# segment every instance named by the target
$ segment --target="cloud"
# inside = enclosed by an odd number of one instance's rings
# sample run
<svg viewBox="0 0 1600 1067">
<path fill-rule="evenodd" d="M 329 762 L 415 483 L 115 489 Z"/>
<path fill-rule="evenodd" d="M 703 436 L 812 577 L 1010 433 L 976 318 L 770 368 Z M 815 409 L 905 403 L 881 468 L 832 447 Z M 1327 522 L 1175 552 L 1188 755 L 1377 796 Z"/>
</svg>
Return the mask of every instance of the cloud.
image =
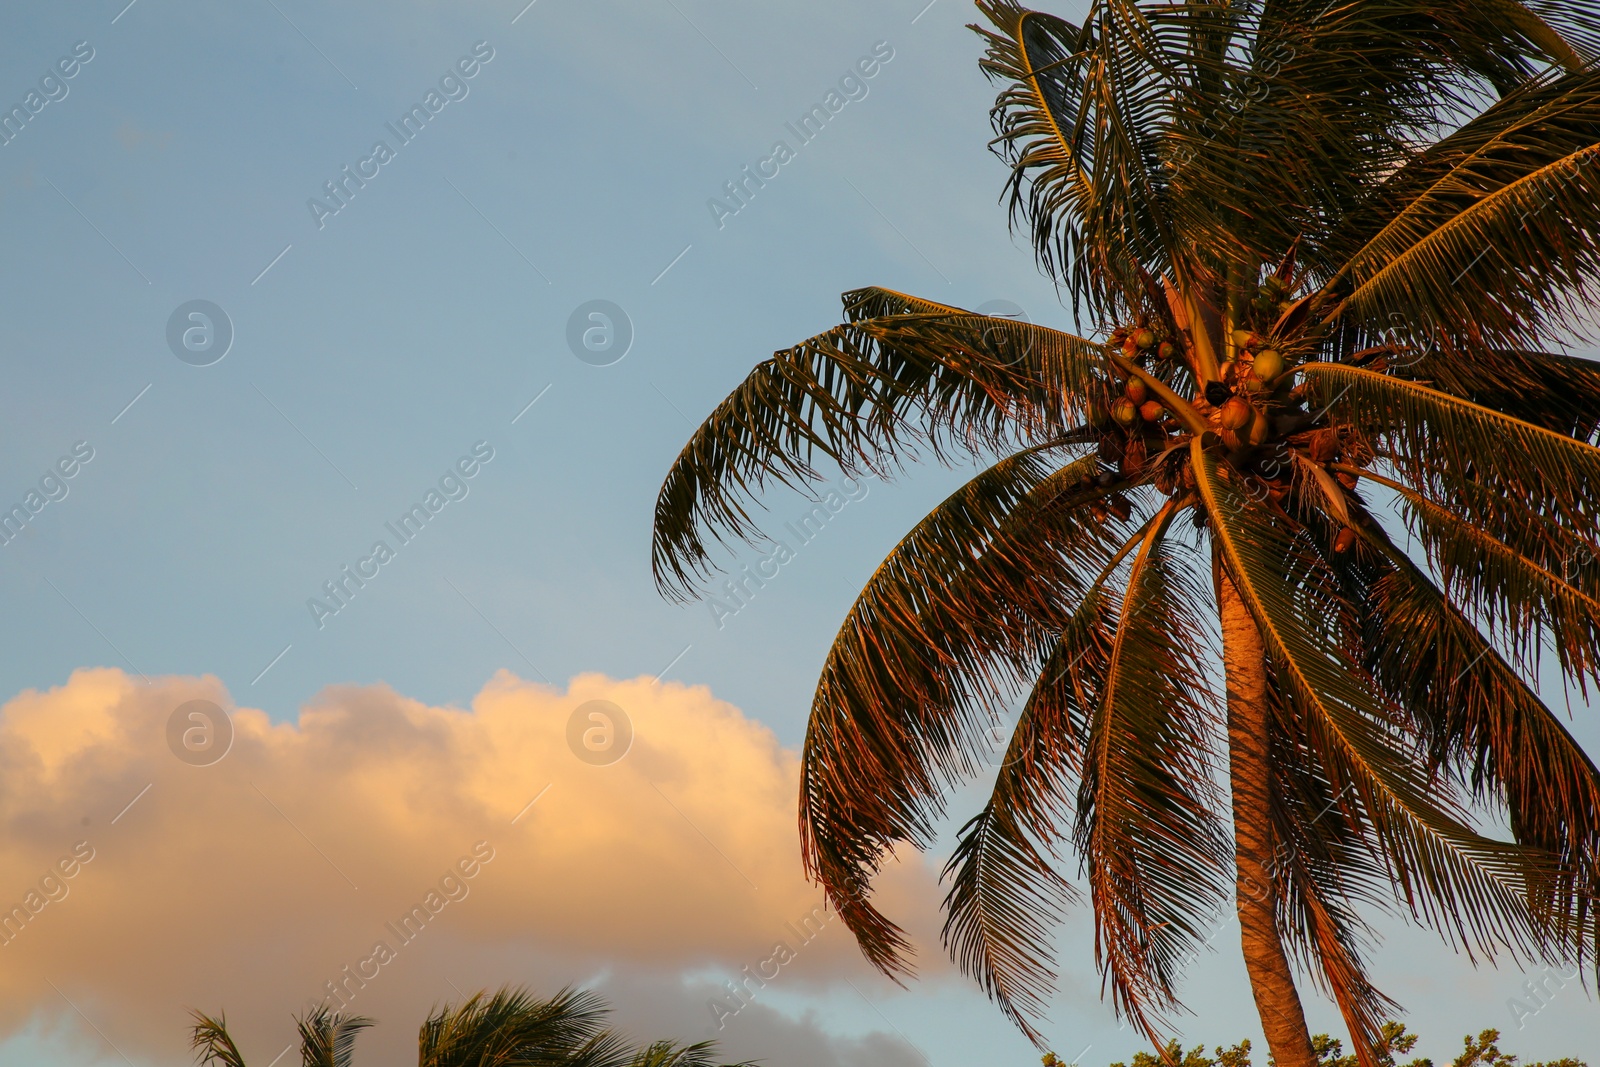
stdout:
<svg viewBox="0 0 1600 1067">
<path fill-rule="evenodd" d="M 795 811 L 798 759 L 768 729 L 702 688 L 582 675 L 563 693 L 499 672 L 464 709 L 427 706 L 379 685 L 325 689 L 290 723 L 275 723 L 261 710 L 235 706 L 216 678 L 160 678 L 147 685 L 115 669 L 79 670 L 60 688 L 20 693 L 0 711 L 0 905 L 38 912 L 12 925 L 0 950 L 0 1033 L 15 1033 L 40 1014 L 69 1013 L 67 999 L 125 1052 L 170 1058 L 181 1054 L 188 1007 L 226 1011 L 253 1062 L 268 1063 L 290 1038 L 289 1014 L 332 992 L 385 1023 L 363 1043 L 368 1054 L 404 1054 L 427 1007 L 471 989 L 517 980 L 541 990 L 611 978 L 622 1015 L 658 1021 L 687 1011 L 679 1036 L 707 1037 L 707 999 L 721 992 L 705 974 L 735 976 L 786 940 L 796 953 L 774 981 L 797 993 L 869 974 L 850 939 L 800 875 Z M 773 1012 L 750 982 L 754 1002 L 728 1030 L 742 1047 L 765 1034 L 822 1062 L 849 1063 L 879 1055 L 884 1038 L 852 1043 Z M 168 720 L 179 705 L 200 698 L 229 709 L 235 737 L 226 756 L 210 766 L 189 766 L 168 750 Z M 580 703 L 610 700 L 630 719 L 635 736 L 625 758 L 592 766 L 568 748 L 568 719 Z M 909 862 L 885 877 L 885 906 L 928 929 L 936 906 L 928 870 Z M 779 1066 L 792 1056 L 771 1048 L 741 1050 Z M 805 944 L 795 930 L 822 928 Z"/>
</svg>

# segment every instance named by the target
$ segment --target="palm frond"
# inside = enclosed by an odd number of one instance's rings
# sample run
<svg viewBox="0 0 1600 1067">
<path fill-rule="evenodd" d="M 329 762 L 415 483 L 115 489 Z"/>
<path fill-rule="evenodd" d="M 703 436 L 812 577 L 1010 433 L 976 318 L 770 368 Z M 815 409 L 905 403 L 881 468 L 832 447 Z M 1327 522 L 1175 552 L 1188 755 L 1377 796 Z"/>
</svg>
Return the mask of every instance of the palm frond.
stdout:
<svg viewBox="0 0 1600 1067">
<path fill-rule="evenodd" d="M 628 1067 L 758 1067 L 753 1061 L 743 1061 L 738 1064 L 718 1065 L 716 1061 L 716 1042 L 710 1040 L 687 1045 L 680 1045 L 674 1042 L 664 1040 L 655 1042 L 639 1051 L 629 1063 Z"/>
<path fill-rule="evenodd" d="M 1549 569 L 1585 552 L 1591 559 L 1600 555 L 1600 450 L 1564 434 L 1537 426 L 1420 384 L 1350 366 L 1318 362 L 1299 368 L 1310 390 L 1310 400 L 1378 439 L 1385 461 L 1404 482 Z"/>
<path fill-rule="evenodd" d="M 1398 899 L 1418 918 L 1472 955 L 1494 956 L 1503 949 L 1520 958 L 1537 958 L 1552 938 L 1548 923 L 1529 904 L 1553 878 L 1553 860 L 1540 850 L 1491 840 L 1470 828 L 1446 781 L 1435 776 L 1405 743 L 1403 713 L 1389 704 L 1360 664 L 1355 610 L 1338 592 L 1337 583 L 1312 544 L 1255 500 L 1196 441 L 1192 461 L 1223 563 L 1258 623 L 1282 691 L 1303 710 L 1307 741 L 1341 792 L 1341 803 L 1357 818 L 1388 867 Z"/>
<path fill-rule="evenodd" d="M 802 489 L 820 478 L 814 463 L 825 458 L 853 475 L 884 472 L 910 458 L 920 443 L 930 445 L 941 458 L 949 451 L 974 456 L 1059 437 L 1081 420 L 1103 359 L 1101 346 L 1069 334 L 1002 317 L 985 316 L 873 289 L 844 294 L 850 321 L 762 362 L 692 435 L 669 472 L 656 503 L 653 562 L 658 584 L 671 596 L 693 596 L 692 579 L 710 570 L 704 533 L 753 539 L 760 533 L 746 507 L 770 478 Z M 856 309 L 894 309 L 867 317 L 856 317 Z"/>
<path fill-rule="evenodd" d="M 1200 657 L 1207 643 L 1194 608 L 1197 597 L 1187 570 L 1171 558 L 1169 543 L 1161 537 L 1175 508 L 1171 503 L 1147 533 L 1131 569 L 1098 707 L 1091 723 L 1074 834 L 1094 902 L 1097 960 L 1111 989 L 1114 1006 L 1159 1045 L 1158 1016 L 1178 1004 L 1173 983 L 1189 949 L 1203 941 L 1211 915 L 1225 895 L 1231 850 L 1218 813 L 1226 808 L 1217 791 L 1213 747 L 1222 730 L 1216 695 L 1210 691 Z"/>
<path fill-rule="evenodd" d="M 360 1032 L 374 1024 L 368 1017 L 347 1015 L 324 1004 L 317 1007 L 296 1021 L 301 1041 L 302 1067 L 351 1067 L 354 1044 Z"/>
<path fill-rule="evenodd" d="M 1484 361 L 1460 360 L 1431 350 L 1417 358 L 1405 353 L 1393 373 L 1426 384 L 1521 421 L 1595 445 L 1600 428 L 1600 361 L 1566 355 L 1518 350 L 1495 351 Z"/>
<path fill-rule="evenodd" d="M 1013 219 L 1026 218 L 1040 263 L 1070 289 L 1076 307 L 1086 306 L 1099 317 L 1142 303 L 1154 280 L 1179 267 L 1177 231 L 1159 157 L 1160 132 L 1172 106 L 1170 71 L 1178 65 L 1188 28 L 1158 28 L 1143 5 L 1116 0 L 1097 0 L 1081 27 L 1052 15 L 1026 10 L 1011 0 L 978 0 L 978 6 L 995 29 L 972 26 L 989 44 L 980 68 L 992 79 L 1006 84 L 991 114 L 997 149 L 1012 171 L 1008 191 Z M 1191 6 L 1197 19 L 1204 8 Z"/>
<path fill-rule="evenodd" d="M 1103 686 L 1116 624 L 1116 613 L 1103 583 L 1094 585 L 1061 632 L 1012 733 L 987 804 L 959 832 L 957 845 L 942 874 L 948 884 L 942 940 L 955 961 L 1036 1045 L 1042 1038 L 1036 1026 L 1057 978 L 1049 933 L 1079 893 L 1052 865 L 1050 848 L 1060 835 L 1057 826 L 1081 771 L 1089 721 Z"/>
<path fill-rule="evenodd" d="M 448 1004 L 432 1012 L 419 1031 L 419 1067 L 627 1067 L 632 1054 L 624 1041 L 604 1027 L 608 1010 L 603 1000 L 594 992 L 564 988 L 548 999 L 538 999 L 523 988 L 505 987 L 491 994 L 479 991 L 454 1008 Z"/>
<path fill-rule="evenodd" d="M 1382 862 L 1369 849 L 1360 824 L 1339 802 L 1343 799 L 1312 746 L 1306 744 L 1306 723 L 1294 700 L 1275 683 L 1269 685 L 1269 739 L 1272 776 L 1269 803 L 1278 850 L 1272 865 L 1281 929 L 1300 966 L 1314 976 L 1339 1007 L 1361 1067 L 1380 1067 L 1374 1056 L 1383 1023 L 1398 1013 L 1400 1006 L 1373 986 L 1362 957 L 1371 931 L 1353 910 L 1356 902 L 1383 902 L 1391 887 Z"/>
<path fill-rule="evenodd" d="M 903 936 L 867 900 L 867 890 L 885 855 L 902 841 L 926 848 L 942 815 L 946 788 L 975 774 L 986 756 L 982 733 L 994 722 L 1004 694 L 1035 675 L 1071 611 L 1137 525 L 1133 516 L 1095 521 L 1090 508 L 1127 483 L 1100 484 L 1094 456 L 1051 471 L 1043 450 L 1030 450 L 998 463 L 947 499 L 906 536 L 875 573 L 847 617 L 830 651 L 816 691 L 803 754 L 800 806 L 802 846 L 806 864 L 873 964 L 892 974 L 905 970 Z"/>
<path fill-rule="evenodd" d="M 1516 90 L 1462 129 L 1420 153 L 1413 164 L 1400 170 L 1348 227 L 1373 233 L 1336 268 L 1341 298 L 1331 314 L 1351 319 L 1371 336 L 1398 331 L 1422 347 L 1441 338 L 1456 350 L 1523 348 L 1581 331 L 1584 309 L 1596 297 L 1600 265 L 1600 68 L 1540 79 Z"/>
<path fill-rule="evenodd" d="M 214 1017 L 198 1011 L 191 1011 L 191 1017 L 195 1020 L 191 1030 L 191 1046 L 196 1054 L 197 1063 L 204 1065 L 216 1064 L 220 1067 L 246 1067 L 245 1062 L 227 1028 L 225 1013 Z"/>
<path fill-rule="evenodd" d="M 1600 568 L 1594 560 L 1576 560 L 1558 572 L 1544 567 L 1479 528 L 1457 517 L 1450 509 L 1400 484 L 1386 483 L 1399 497 L 1399 504 L 1452 599 L 1515 656 L 1526 672 L 1536 673 L 1544 637 L 1549 633 L 1566 675 L 1600 680 Z"/>
<path fill-rule="evenodd" d="M 1377 681 L 1414 720 L 1427 745 L 1432 765 L 1448 771 L 1471 790 L 1477 801 L 1504 807 L 1513 839 L 1555 856 L 1560 873 L 1542 904 L 1551 913 L 1553 925 L 1566 933 L 1555 946 L 1582 958 L 1587 940 L 1593 949 L 1596 935 L 1593 902 L 1600 894 L 1600 771 L 1541 699 L 1454 603 L 1374 524 L 1362 524 L 1362 535 L 1393 563 L 1373 588 L 1371 599 L 1377 619 L 1370 627 L 1368 660 Z"/>
</svg>

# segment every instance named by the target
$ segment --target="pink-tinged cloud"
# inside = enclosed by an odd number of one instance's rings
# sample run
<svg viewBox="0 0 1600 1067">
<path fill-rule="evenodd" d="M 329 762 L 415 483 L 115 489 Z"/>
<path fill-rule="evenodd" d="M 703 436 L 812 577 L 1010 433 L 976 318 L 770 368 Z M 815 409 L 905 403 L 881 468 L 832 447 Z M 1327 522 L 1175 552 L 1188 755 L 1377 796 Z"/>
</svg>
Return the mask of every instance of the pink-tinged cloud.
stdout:
<svg viewBox="0 0 1600 1067">
<path fill-rule="evenodd" d="M 852 942 L 801 876 L 795 817 L 798 759 L 765 727 L 702 688 L 581 675 L 563 693 L 498 673 L 465 709 L 426 706 L 380 686 L 328 688 L 290 725 L 236 705 L 216 678 L 158 678 L 148 685 L 115 669 L 80 670 L 58 689 L 24 692 L 0 708 L 0 1037 L 36 1017 L 85 1016 L 125 1053 L 180 1058 L 189 1007 L 226 1011 L 253 1063 L 267 1064 L 290 1039 L 289 1014 L 325 997 L 385 1022 L 363 1045 L 374 1056 L 406 1048 L 427 1006 L 483 986 L 518 980 L 543 990 L 617 974 L 636 992 L 659 979 L 660 1003 L 685 1006 L 684 1037 L 707 1037 L 707 973 L 730 973 L 771 958 L 779 941 L 793 949 L 777 980 L 793 991 L 867 973 Z M 826 1061 L 851 1062 L 862 1048 L 776 1017 L 751 984 L 755 1002 L 725 1034 L 740 1053 L 783 1064 L 781 1049 L 748 1047 L 755 1035 L 786 1035 Z M 225 757 L 206 767 L 183 762 L 168 748 L 168 718 L 190 700 L 208 700 L 230 711 L 234 739 Z M 568 745 L 568 717 L 589 700 L 610 700 L 632 720 L 632 748 L 612 765 L 585 763 Z M 912 862 L 888 874 L 885 906 L 926 931 L 935 907 L 930 873 Z"/>
</svg>

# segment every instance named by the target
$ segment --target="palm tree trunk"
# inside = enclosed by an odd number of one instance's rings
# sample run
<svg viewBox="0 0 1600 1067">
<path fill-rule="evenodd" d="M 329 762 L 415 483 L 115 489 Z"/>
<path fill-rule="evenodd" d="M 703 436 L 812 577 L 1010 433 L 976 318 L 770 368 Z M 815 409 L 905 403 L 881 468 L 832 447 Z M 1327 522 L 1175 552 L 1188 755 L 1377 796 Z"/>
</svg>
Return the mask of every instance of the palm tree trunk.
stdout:
<svg viewBox="0 0 1600 1067">
<path fill-rule="evenodd" d="M 1237 907 L 1243 954 L 1264 1034 L 1277 1067 L 1317 1067 L 1304 1014 L 1275 918 L 1274 837 L 1269 805 L 1268 705 L 1264 647 L 1256 623 L 1225 570 L 1219 568 L 1217 588 L 1223 639 L 1232 802 L 1236 848 Z"/>
</svg>

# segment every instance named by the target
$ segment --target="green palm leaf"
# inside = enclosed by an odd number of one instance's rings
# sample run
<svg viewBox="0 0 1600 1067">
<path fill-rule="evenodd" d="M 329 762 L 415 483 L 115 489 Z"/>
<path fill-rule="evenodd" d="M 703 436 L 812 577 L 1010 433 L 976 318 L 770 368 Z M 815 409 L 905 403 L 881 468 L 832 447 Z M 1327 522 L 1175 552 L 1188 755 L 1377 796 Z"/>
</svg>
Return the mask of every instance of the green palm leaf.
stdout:
<svg viewBox="0 0 1600 1067">
<path fill-rule="evenodd" d="M 1550 945 L 1549 919 L 1528 906 L 1554 875 L 1554 865 L 1545 853 L 1484 838 L 1461 821 L 1458 803 L 1397 744 L 1396 715 L 1358 664 L 1353 614 L 1310 546 L 1230 480 L 1196 442 L 1193 462 L 1223 562 L 1256 618 L 1286 697 L 1303 708 L 1307 737 L 1330 776 L 1360 808 L 1365 829 L 1384 857 L 1400 900 L 1421 919 L 1469 952 L 1493 957 L 1501 949 L 1534 959 Z"/>
<path fill-rule="evenodd" d="M 1368 847 L 1361 826 L 1340 803 L 1344 798 L 1314 752 L 1304 742 L 1307 726 L 1294 702 L 1274 686 L 1271 690 L 1273 709 L 1270 729 L 1273 782 L 1271 801 L 1275 838 L 1280 844 L 1272 871 L 1277 880 L 1278 911 L 1289 948 L 1336 1003 L 1353 1039 L 1356 1056 L 1363 1067 L 1379 1067 L 1371 1052 L 1380 1038 L 1382 1024 L 1399 1010 L 1399 1005 L 1379 991 L 1369 978 L 1362 956 L 1370 932 L 1354 911 L 1355 901 L 1382 902 L 1390 887 L 1383 864 Z"/>
<path fill-rule="evenodd" d="M 820 478 L 814 464 L 821 456 L 851 473 L 884 472 L 891 457 L 900 463 L 920 444 L 930 444 L 937 453 L 979 454 L 1014 443 L 1021 436 L 1028 444 L 1059 437 L 1084 416 L 1091 372 L 1101 365 L 1100 346 L 1071 335 L 1002 317 L 989 317 L 872 289 L 844 294 L 850 321 L 762 362 L 712 413 L 686 444 L 667 476 L 657 501 L 653 558 L 658 584 L 678 597 L 692 596 L 691 581 L 707 569 L 708 551 L 701 530 L 753 539 L 759 532 L 745 506 L 769 478 L 802 487 Z M 856 308 L 877 314 L 857 318 Z"/>
<path fill-rule="evenodd" d="M 198 1011 L 191 1011 L 191 1017 L 195 1020 L 191 1030 L 191 1047 L 195 1050 L 197 1063 L 204 1065 L 216 1064 L 220 1067 L 246 1067 L 244 1059 L 228 1031 L 224 1013 L 214 1017 Z"/>
<path fill-rule="evenodd" d="M 997 695 L 1036 675 L 1069 611 L 1093 586 L 1094 575 L 1112 560 L 1134 525 L 1133 520 L 1093 521 L 1089 509 L 1124 483 L 1099 484 L 1094 456 L 1054 470 L 1045 460 L 1046 449 L 1033 449 L 1003 460 L 949 497 L 895 547 L 858 597 L 829 652 L 814 698 L 802 767 L 801 822 L 805 861 L 873 963 L 891 974 L 905 969 L 903 936 L 865 900 L 867 888 L 886 854 L 900 841 L 926 848 L 943 813 L 943 789 L 974 774 L 984 757 L 983 735 L 998 713 Z"/>
<path fill-rule="evenodd" d="M 432 1013 L 419 1030 L 419 1067 L 626 1067 L 632 1057 L 625 1042 L 604 1027 L 608 1008 L 596 993 L 565 988 L 543 1001 L 520 988 L 504 988 L 492 994 L 476 993 L 456 1007 L 444 1006 Z"/>
<path fill-rule="evenodd" d="M 1159 1044 L 1157 1017 L 1177 1003 L 1172 984 L 1191 947 L 1204 941 L 1206 929 L 1227 884 L 1230 849 L 1218 815 L 1226 807 L 1218 794 L 1213 749 L 1221 728 L 1216 695 L 1210 691 L 1200 656 L 1208 643 L 1193 608 L 1196 597 L 1186 569 L 1176 564 L 1162 535 L 1174 509 L 1170 506 L 1148 531 L 1130 571 L 1098 708 L 1091 723 L 1074 835 L 1096 907 L 1096 953 L 1110 982 L 1114 1004 Z"/>
<path fill-rule="evenodd" d="M 1012 733 L 988 803 L 959 832 L 957 845 L 942 874 L 950 886 L 944 904 L 947 915 L 941 938 L 955 961 L 1033 1041 L 1041 1040 L 1036 1026 L 1057 977 L 1049 933 L 1079 893 L 1051 864 L 1057 824 L 1080 776 L 1089 722 L 1103 687 L 1116 626 L 1115 610 L 1107 605 L 1104 583 L 1097 583 L 1085 596 L 1057 639 Z"/>
<path fill-rule="evenodd" d="M 628 1067 L 719 1067 L 715 1056 L 716 1042 L 704 1041 L 688 1045 L 679 1045 L 670 1041 L 658 1041 L 643 1049 L 630 1061 Z M 721 1065 L 721 1067 L 758 1067 L 753 1061 L 744 1061 L 738 1064 Z"/>
<path fill-rule="evenodd" d="M 1380 623 L 1371 627 L 1370 664 L 1382 687 L 1416 720 L 1435 766 L 1447 768 L 1480 799 L 1504 806 L 1513 838 L 1555 856 L 1561 871 L 1545 906 L 1567 932 L 1564 939 L 1581 959 L 1584 942 L 1595 938 L 1593 903 L 1600 891 L 1600 772 L 1547 706 L 1453 602 L 1376 527 L 1368 525 L 1362 532 L 1394 565 L 1374 587 L 1372 600 Z"/>
<path fill-rule="evenodd" d="M 371 1019 L 361 1016 L 349 1016 L 322 1004 L 297 1021 L 297 1029 L 301 1039 L 302 1067 L 351 1067 L 355 1040 L 360 1032 L 374 1024 Z"/>
<path fill-rule="evenodd" d="M 979 0 L 978 6 L 995 29 L 971 27 L 988 41 L 988 51 L 980 67 L 993 79 L 1007 84 L 992 113 L 997 146 L 1013 172 L 1008 193 L 1013 216 L 1027 218 L 1041 262 L 1053 275 L 1064 278 L 1077 306 L 1085 303 L 1097 315 L 1128 306 L 1133 295 L 1150 291 L 1151 281 L 1177 269 L 1177 230 L 1158 157 L 1159 131 L 1172 107 L 1168 70 L 1176 66 L 1187 41 L 1173 28 L 1160 33 L 1145 5 L 1117 0 L 1095 0 L 1082 27 L 1051 15 L 1023 9 L 1011 0 Z"/>
<path fill-rule="evenodd" d="M 1395 367 L 1396 373 L 1516 419 L 1593 444 L 1600 429 L 1600 361 L 1542 352 L 1503 350 L 1494 352 L 1483 362 L 1459 360 L 1431 350 L 1419 357 L 1403 354 L 1406 365 Z"/>
<path fill-rule="evenodd" d="M 1386 462 L 1408 485 L 1435 500 L 1446 501 L 1458 515 L 1548 567 L 1583 553 L 1600 554 L 1600 448 L 1412 382 L 1345 365 L 1312 362 L 1301 368 L 1313 402 L 1379 438 Z"/>
<path fill-rule="evenodd" d="M 1331 314 L 1348 317 L 1374 335 L 1397 328 L 1422 344 L 1440 336 L 1459 349 L 1523 348 L 1540 339 L 1558 339 L 1578 323 L 1600 271 L 1600 69 L 1530 82 L 1427 151 L 1392 180 L 1393 191 L 1381 190 L 1364 217 L 1383 216 L 1382 226 L 1338 268 L 1339 282 L 1349 288 Z"/>
<path fill-rule="evenodd" d="M 1450 594 L 1468 606 L 1476 622 L 1508 647 L 1530 673 L 1537 671 L 1539 649 L 1548 630 L 1566 674 L 1600 678 L 1600 569 L 1593 560 L 1575 560 L 1561 572 L 1549 570 L 1477 527 L 1461 520 L 1449 509 L 1404 486 L 1385 480 L 1385 484 L 1399 495 L 1401 507 Z"/>
</svg>

